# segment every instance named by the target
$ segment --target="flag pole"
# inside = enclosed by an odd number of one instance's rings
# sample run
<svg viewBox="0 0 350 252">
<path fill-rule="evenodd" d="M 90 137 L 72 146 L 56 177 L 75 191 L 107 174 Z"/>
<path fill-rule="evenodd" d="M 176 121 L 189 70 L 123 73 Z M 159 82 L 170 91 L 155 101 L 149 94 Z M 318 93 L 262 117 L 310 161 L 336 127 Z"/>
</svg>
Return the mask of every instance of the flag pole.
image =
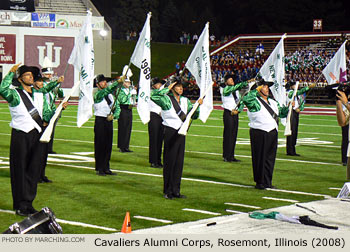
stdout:
<svg viewBox="0 0 350 252">
<path fill-rule="evenodd" d="M 56 110 L 54 115 L 53 116 L 50 120 L 49 125 L 47 126 L 40 139 L 40 142 L 46 143 L 50 142 L 51 138 L 52 130 L 53 132 L 54 125 L 59 116 L 60 115 L 63 108 L 63 103 L 67 102 L 70 98 L 78 89 L 80 84 L 80 80 L 78 81 L 77 81 L 71 89 L 70 93 L 67 95 L 65 97 L 59 105 Z"/>
<path fill-rule="evenodd" d="M 112 117 L 115 109 L 115 105 L 121 89 L 123 84 L 124 83 L 119 83 L 118 89 L 117 89 L 114 101 L 111 108 L 110 112 L 107 117 L 108 120 L 110 121 L 114 118 Z M 131 64 L 131 61 L 129 61 L 129 63 L 127 67 L 127 69 L 125 73 L 121 78 L 125 77 L 126 76 Z"/>
<path fill-rule="evenodd" d="M 192 117 L 195 112 L 198 108 L 199 107 L 199 103 L 198 100 L 200 99 L 204 99 L 205 97 L 212 87 L 214 83 L 213 81 L 212 83 L 207 89 L 203 95 L 203 96 L 198 99 L 193 106 L 193 107 L 189 113 L 187 114 L 186 119 L 180 128 L 178 132 L 181 135 L 186 135 L 188 130 L 190 126 L 192 121 Z"/>
</svg>

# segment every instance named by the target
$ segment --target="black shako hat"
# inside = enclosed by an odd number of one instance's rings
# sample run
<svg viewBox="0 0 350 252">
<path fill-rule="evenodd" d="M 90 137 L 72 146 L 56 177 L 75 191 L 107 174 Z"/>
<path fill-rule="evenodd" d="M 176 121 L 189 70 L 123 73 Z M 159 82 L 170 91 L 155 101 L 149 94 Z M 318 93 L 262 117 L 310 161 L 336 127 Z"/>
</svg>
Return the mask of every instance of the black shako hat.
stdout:
<svg viewBox="0 0 350 252">
<path fill-rule="evenodd" d="M 270 87 L 274 85 L 274 82 L 270 82 L 269 80 L 269 82 L 264 80 L 265 79 L 262 79 L 260 80 L 254 84 L 251 88 L 251 90 L 253 90 L 257 88 L 259 86 L 264 85 L 268 85 L 268 87 Z"/>
<path fill-rule="evenodd" d="M 54 73 L 52 69 L 53 68 L 51 68 L 45 67 L 47 68 L 42 68 L 42 70 L 41 70 L 43 74 L 53 74 Z"/>
<path fill-rule="evenodd" d="M 154 77 L 151 81 L 151 86 L 155 85 L 155 84 L 159 83 L 163 85 L 167 82 L 164 80 L 160 80 L 159 77 Z"/>
<path fill-rule="evenodd" d="M 286 90 L 292 89 L 291 88 L 292 86 L 296 85 L 296 82 L 294 81 L 289 81 L 285 86 Z"/>
<path fill-rule="evenodd" d="M 40 70 L 38 67 L 32 66 L 23 65 L 19 67 L 17 71 L 18 75 L 18 78 L 20 78 L 23 74 L 27 72 L 31 72 L 33 76 L 35 82 L 38 78 L 40 78 L 41 77 Z"/>
<path fill-rule="evenodd" d="M 234 82 L 235 80 L 235 75 L 231 74 L 226 74 L 224 77 L 224 79 L 225 83 L 226 83 L 228 79 L 232 78 Z"/>
<path fill-rule="evenodd" d="M 99 76 L 98 74 L 94 80 L 94 87 L 97 87 L 97 84 L 100 82 L 104 81 L 108 82 L 112 80 L 113 79 L 109 77 L 105 77 L 103 74 L 99 74 Z"/>
</svg>

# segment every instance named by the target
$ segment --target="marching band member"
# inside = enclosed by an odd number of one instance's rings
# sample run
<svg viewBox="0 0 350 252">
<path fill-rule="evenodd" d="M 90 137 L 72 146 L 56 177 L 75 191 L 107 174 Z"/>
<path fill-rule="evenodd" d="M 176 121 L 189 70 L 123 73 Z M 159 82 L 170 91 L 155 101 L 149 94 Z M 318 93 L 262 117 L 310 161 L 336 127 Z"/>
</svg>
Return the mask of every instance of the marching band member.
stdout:
<svg viewBox="0 0 350 252">
<path fill-rule="evenodd" d="M 297 141 L 298 130 L 299 120 L 299 113 L 304 110 L 304 106 L 305 100 L 300 98 L 301 94 L 302 95 L 312 88 L 316 86 L 316 84 L 312 84 L 308 87 L 305 87 L 297 91 L 293 101 L 291 100 L 293 97 L 294 90 L 296 86 L 296 82 L 288 82 L 286 85 L 286 89 L 289 90 L 287 97 L 288 105 L 291 101 L 292 103 L 291 126 L 291 130 L 292 134 L 288 137 L 287 135 L 286 148 L 287 155 L 294 156 L 300 156 L 300 154 L 297 154 L 295 148 Z"/>
<path fill-rule="evenodd" d="M 349 130 L 350 106 L 349 101 L 350 95 L 349 95 L 342 91 L 338 90 L 337 91 L 336 98 L 337 96 L 336 104 L 336 108 L 338 125 L 342 127 L 342 141 L 341 150 L 342 162 L 343 166 L 346 166 L 348 157 L 347 156 L 347 152 L 349 140 Z"/>
<path fill-rule="evenodd" d="M 117 175 L 110 170 L 110 165 L 109 163 L 111 156 L 113 140 L 113 119 L 119 119 L 120 109 L 117 99 L 114 104 L 115 99 L 112 93 L 115 91 L 118 86 L 118 81 L 113 82 L 109 87 L 107 83 L 108 79 L 102 73 L 95 78 L 94 83 L 98 90 L 94 95 L 94 113 L 95 117 L 94 134 L 94 145 L 95 167 L 96 174 L 101 176 L 112 175 Z M 109 116 L 111 109 L 113 114 Z"/>
<path fill-rule="evenodd" d="M 223 157 L 225 162 L 238 162 L 241 160 L 236 159 L 234 155 L 235 147 L 237 138 L 239 119 L 238 113 L 234 112 L 239 102 L 240 97 L 239 90 L 240 90 L 249 84 L 246 82 L 235 84 L 234 79 L 235 76 L 231 75 L 225 75 L 225 87 L 220 87 L 220 91 L 224 110 L 223 117 L 224 126 L 223 137 Z"/>
<path fill-rule="evenodd" d="M 243 110 L 244 104 L 248 109 L 248 116 L 250 121 L 249 125 L 250 129 L 250 136 L 252 160 L 254 180 L 256 183 L 255 189 L 275 188 L 272 184 L 272 180 L 277 149 L 278 139 L 278 119 L 279 117 L 283 118 L 287 116 L 289 108 L 284 106 L 281 108 L 278 102 L 273 99 L 269 98 L 269 89 L 273 84 L 273 82 L 266 82 L 262 79 L 261 81 L 253 85 L 250 92 L 242 98 L 239 109 L 239 112 Z"/>
<path fill-rule="evenodd" d="M 149 162 L 153 168 L 161 168 L 164 166 L 161 162 L 162 148 L 164 136 L 164 127 L 162 123 L 163 121 L 161 115 L 161 107 L 155 104 L 151 99 L 149 103 L 150 105 L 150 120 L 148 124 L 149 142 Z M 158 77 L 152 78 L 151 84 L 152 92 L 157 92 L 164 83 L 164 81 L 161 81 Z"/>
<path fill-rule="evenodd" d="M 131 135 L 132 127 L 132 108 L 135 104 L 135 100 L 136 90 L 131 84 L 130 79 L 126 78 L 123 83 L 123 86 L 117 98 L 120 105 L 121 110 L 120 115 L 118 121 L 118 147 L 122 153 L 129 152 L 133 152 L 129 148 L 130 139 Z"/>
<path fill-rule="evenodd" d="M 178 134 L 178 131 L 182 125 L 186 118 L 186 114 L 191 110 L 193 105 L 191 103 L 187 98 L 182 96 L 183 92 L 183 86 L 180 80 L 178 80 L 168 86 L 170 87 L 160 90 L 154 90 L 151 95 L 151 100 L 161 107 L 162 111 L 163 124 L 165 129 L 164 134 L 164 149 L 163 160 L 164 164 L 163 175 L 163 188 L 164 198 L 168 199 L 179 198 L 186 198 L 185 195 L 180 194 L 180 187 L 183 168 L 185 145 L 185 136 Z M 198 118 L 199 114 L 198 110 L 193 114 L 193 119 Z M 203 99 L 198 99 L 199 104 L 203 103 Z"/>
<path fill-rule="evenodd" d="M 43 124 L 49 122 L 52 116 L 51 111 L 43 95 L 43 91 L 47 92 L 53 89 L 58 83 L 53 83 L 41 89 L 37 90 L 32 87 L 34 82 L 34 76 L 38 76 L 39 68 L 23 65 L 19 68 L 19 64 L 13 66 L 1 83 L 0 90 L 0 95 L 9 103 L 9 107 L 12 119 L 10 125 L 12 128 L 10 150 L 10 165 L 11 185 L 13 201 L 13 207 L 17 215 L 28 216 L 37 212 L 33 206 L 33 202 L 36 196 L 37 190 L 37 185 L 40 174 L 40 165 L 42 161 L 42 146 L 39 141 L 43 130 Z M 10 88 L 12 81 L 18 68 L 18 81 L 20 86 L 14 89 Z"/>
<path fill-rule="evenodd" d="M 52 180 L 48 179 L 48 178 L 45 174 L 46 167 L 47 163 L 48 154 L 50 153 L 49 149 L 51 140 L 49 143 L 41 143 L 42 146 L 43 144 L 43 159 L 41 168 L 40 177 L 38 182 L 41 183 L 52 183 Z M 51 95 L 52 91 L 48 92 L 43 91 L 44 97 L 49 106 L 49 108 L 51 111 L 52 117 L 55 113 L 56 109 L 54 102 L 51 99 Z M 34 82 L 33 87 L 37 90 L 41 89 L 44 87 L 44 83 L 45 81 L 40 74 L 38 76 L 34 77 Z M 64 80 L 64 76 L 62 76 L 56 81 L 52 81 L 56 83 L 50 85 L 58 85 L 58 84 L 63 82 Z M 66 102 L 67 103 L 63 104 L 64 109 L 67 107 L 68 103 Z M 45 130 L 47 125 L 44 124 L 43 128 L 43 132 Z M 47 82 L 45 86 L 49 85 Z"/>
</svg>

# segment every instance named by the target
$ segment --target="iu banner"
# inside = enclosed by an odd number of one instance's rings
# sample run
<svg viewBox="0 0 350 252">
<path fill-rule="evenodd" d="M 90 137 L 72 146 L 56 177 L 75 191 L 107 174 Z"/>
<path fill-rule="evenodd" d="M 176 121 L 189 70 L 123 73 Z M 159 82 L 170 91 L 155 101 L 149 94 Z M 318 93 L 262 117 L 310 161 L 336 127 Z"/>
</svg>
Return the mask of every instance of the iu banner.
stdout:
<svg viewBox="0 0 350 252">
<path fill-rule="evenodd" d="M 4 10 L 21 11 L 30 12 L 34 12 L 35 10 L 34 0 L 1 0 L 0 3 L 0 9 Z"/>
<path fill-rule="evenodd" d="M 54 74 L 60 76 L 64 74 L 65 68 L 71 52 L 73 48 L 74 44 L 74 37 L 64 37 L 44 36 L 24 35 L 24 64 L 38 67 L 43 69 L 44 58 L 47 57 L 52 62 Z M 65 80 L 60 87 L 65 88 L 72 88 L 74 81 L 74 70 L 73 66 L 69 66 L 65 75 Z"/>
<path fill-rule="evenodd" d="M 136 45 L 132 56 L 130 62 L 140 69 L 139 91 L 138 98 L 137 110 L 141 120 L 144 124 L 148 123 L 150 119 L 149 101 L 150 97 L 151 65 L 150 37 L 150 23 L 151 13 L 148 13 L 147 18 L 141 33 L 138 41 Z"/>
</svg>

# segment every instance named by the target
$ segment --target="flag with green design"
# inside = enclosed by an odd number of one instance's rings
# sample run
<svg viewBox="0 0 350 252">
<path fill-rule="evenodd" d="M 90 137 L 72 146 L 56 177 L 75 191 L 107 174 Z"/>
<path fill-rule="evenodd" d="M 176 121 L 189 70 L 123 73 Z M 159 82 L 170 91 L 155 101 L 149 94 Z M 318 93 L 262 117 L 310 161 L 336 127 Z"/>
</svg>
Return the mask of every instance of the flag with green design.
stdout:
<svg viewBox="0 0 350 252">
<path fill-rule="evenodd" d="M 79 100 L 77 118 L 77 126 L 80 127 L 91 118 L 92 114 L 93 98 L 93 90 L 94 68 L 94 55 L 93 38 L 91 20 L 92 13 L 88 11 L 85 21 L 79 35 L 76 39 L 75 44 L 69 59 L 67 63 L 74 65 L 75 69 L 79 71 L 80 77 L 80 85 Z"/>
</svg>

